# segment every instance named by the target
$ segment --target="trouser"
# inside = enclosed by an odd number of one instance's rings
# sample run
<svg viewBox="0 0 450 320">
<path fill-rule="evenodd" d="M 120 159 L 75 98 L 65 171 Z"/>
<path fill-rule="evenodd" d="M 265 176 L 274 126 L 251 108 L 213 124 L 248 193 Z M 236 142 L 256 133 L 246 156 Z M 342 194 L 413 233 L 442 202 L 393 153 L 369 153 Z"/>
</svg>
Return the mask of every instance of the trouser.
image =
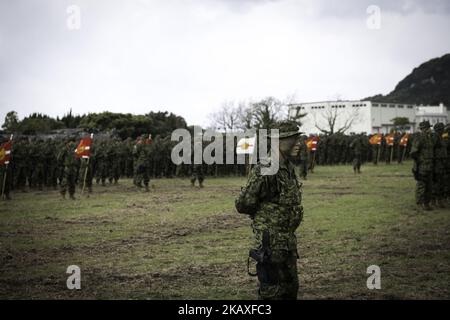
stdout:
<svg viewBox="0 0 450 320">
<path fill-rule="evenodd" d="M 105 185 L 108 174 L 108 165 L 106 161 L 107 160 L 100 160 L 97 164 L 96 178 L 96 182 L 99 183 L 101 180 L 102 185 Z"/>
<path fill-rule="evenodd" d="M 261 300 L 293 300 L 297 299 L 297 294 L 299 286 L 299 282 L 297 270 L 297 261 L 298 257 L 296 251 L 280 250 L 273 250 L 271 254 L 271 262 L 267 263 L 257 263 L 257 274 L 259 282 L 258 298 Z"/>
<path fill-rule="evenodd" d="M 7 198 L 9 198 L 10 191 L 11 187 L 11 183 L 12 181 L 11 176 L 12 172 L 10 167 L 5 165 L 1 165 L 3 166 L 0 166 L 0 195 L 2 194 Z M 4 186 L 4 191 L 3 189 Z"/>
<path fill-rule="evenodd" d="M 435 200 L 442 200 L 446 198 L 446 186 L 447 182 L 444 180 L 446 179 L 445 174 L 445 163 L 436 164 L 433 180 L 432 193 L 432 199 Z"/>
<path fill-rule="evenodd" d="M 70 195 L 74 195 L 76 186 L 77 174 L 77 172 L 76 168 L 66 168 L 68 167 L 64 168 L 64 171 L 60 187 L 61 187 L 61 194 L 65 195 L 67 191 L 68 191 Z"/>
<path fill-rule="evenodd" d="M 432 194 L 433 177 L 432 172 L 421 172 L 416 183 L 416 203 L 419 204 L 429 204 L 431 200 Z"/>
<path fill-rule="evenodd" d="M 356 172 L 360 172 L 361 164 L 361 155 L 355 155 L 354 159 L 353 160 L 353 170 Z"/>
<path fill-rule="evenodd" d="M 381 149 L 379 145 L 374 145 L 372 151 L 373 151 L 372 156 L 373 162 L 375 165 L 378 164 L 378 158 L 380 157 L 379 153 L 381 152 L 380 148 Z"/>
<path fill-rule="evenodd" d="M 134 179 L 135 186 L 142 187 L 142 181 L 146 187 L 148 187 L 150 179 L 149 176 L 149 169 L 147 165 L 142 164 L 138 164 L 136 167 L 136 171 Z"/>
<path fill-rule="evenodd" d="M 308 160 L 300 160 L 300 176 L 304 179 L 306 179 L 308 171 Z"/>
<path fill-rule="evenodd" d="M 43 164 L 40 163 L 35 166 L 32 176 L 32 187 L 37 187 L 41 190 L 45 182 L 45 173 Z"/>
<path fill-rule="evenodd" d="M 204 180 L 204 177 L 202 167 L 199 165 L 195 165 L 197 166 L 194 166 L 191 178 L 191 183 L 193 183 L 194 184 L 196 180 L 198 180 L 200 185 L 201 184 L 202 184 Z"/>
</svg>

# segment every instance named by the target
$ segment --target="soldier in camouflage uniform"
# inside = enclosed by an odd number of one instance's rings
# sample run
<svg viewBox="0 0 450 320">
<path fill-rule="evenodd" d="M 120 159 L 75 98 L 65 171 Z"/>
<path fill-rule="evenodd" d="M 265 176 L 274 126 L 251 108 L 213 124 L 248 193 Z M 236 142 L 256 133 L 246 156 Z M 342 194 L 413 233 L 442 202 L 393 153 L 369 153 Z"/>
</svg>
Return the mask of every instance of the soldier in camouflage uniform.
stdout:
<svg viewBox="0 0 450 320">
<path fill-rule="evenodd" d="M 305 136 L 301 136 L 301 141 L 299 154 L 300 168 L 300 176 L 301 176 L 303 180 L 307 180 L 308 167 L 309 161 L 309 151 L 306 143 L 307 139 L 307 137 Z"/>
<path fill-rule="evenodd" d="M 108 166 L 109 171 L 108 178 L 110 184 L 117 184 L 120 177 L 120 165 L 122 158 L 122 153 L 121 146 L 118 140 L 114 139 L 109 142 L 108 148 L 107 152 Z"/>
<path fill-rule="evenodd" d="M 203 169 L 203 165 L 204 164 L 200 163 L 197 164 L 192 161 L 193 164 L 191 170 L 191 180 L 190 178 L 191 186 L 194 187 L 195 185 L 195 181 L 198 180 L 200 189 L 201 188 L 203 188 L 204 174 Z M 198 146 L 193 146 L 193 149 L 195 153 L 196 148 L 199 150 L 203 150 L 203 143 L 202 139 L 197 137 L 198 138 L 193 139 L 193 144 L 195 144 Z M 192 154 L 192 160 L 196 160 L 195 159 L 194 154 L 193 152 Z"/>
<path fill-rule="evenodd" d="M 428 121 L 424 121 L 419 124 L 419 126 L 421 133 L 416 136 L 412 144 L 411 153 L 411 157 L 415 160 L 413 170 L 414 176 L 417 182 L 416 185 L 416 203 L 421 209 L 429 211 L 433 209 L 430 206 L 432 193 L 433 171 L 434 145 L 431 133 L 430 124 Z"/>
<path fill-rule="evenodd" d="M 13 163 L 14 185 L 15 188 L 20 189 L 25 192 L 29 168 L 29 143 L 27 137 L 20 138 L 14 143 L 13 148 L 14 161 Z"/>
<path fill-rule="evenodd" d="M 447 146 L 447 156 L 445 164 L 446 169 L 445 172 L 445 180 L 444 178 L 445 184 L 445 196 L 447 200 L 447 204 L 450 205 L 450 141 L 449 137 L 450 131 L 450 123 L 448 123 L 445 128 L 443 138 Z"/>
<path fill-rule="evenodd" d="M 447 141 L 444 140 L 443 136 L 445 127 L 443 123 L 436 123 L 434 126 L 434 132 L 432 136 L 434 144 L 434 161 L 433 182 L 432 197 L 432 201 L 437 207 L 444 208 L 445 206 L 444 201 L 446 197 L 445 193 L 446 189 L 445 185 L 446 183 L 445 179 L 445 175 L 447 156 Z"/>
<path fill-rule="evenodd" d="M 362 138 L 359 136 L 355 136 L 354 140 L 350 143 L 350 147 L 352 151 L 353 155 L 353 169 L 355 174 L 357 173 L 361 173 L 360 168 L 361 168 L 363 143 L 362 142 Z"/>
<path fill-rule="evenodd" d="M 99 184 L 101 180 L 102 187 L 106 185 L 106 180 L 108 176 L 108 151 L 109 149 L 107 141 L 103 140 L 101 141 L 100 141 L 96 150 L 96 165 L 95 169 L 96 179 L 96 183 Z"/>
<path fill-rule="evenodd" d="M 133 151 L 134 161 L 134 184 L 141 190 L 143 181 L 145 187 L 145 191 L 148 192 L 149 190 L 150 173 L 149 162 L 151 151 L 151 144 L 147 143 L 145 138 L 143 135 L 134 147 Z"/>
<path fill-rule="evenodd" d="M 11 200 L 10 193 L 11 186 L 12 182 L 12 169 L 11 171 L 12 164 L 12 160 L 8 165 L 4 164 L 5 165 L 0 165 L 0 195 L 3 194 L 6 200 Z M 7 138 L 0 137 L 0 146 L 4 143 L 9 141 L 9 139 Z M 4 185 L 4 191 L 3 188 L 3 183 Z M 12 152 L 12 157 L 14 154 Z"/>
<path fill-rule="evenodd" d="M 296 123 L 291 121 L 284 121 L 276 124 L 279 131 L 279 150 L 271 150 L 270 160 L 265 161 L 261 160 L 251 171 L 246 185 L 241 191 L 235 203 L 238 212 L 250 215 L 252 219 L 252 226 L 255 239 L 254 247 L 250 251 L 250 257 L 257 261 L 256 267 L 259 284 L 258 294 L 260 299 L 296 299 L 299 285 L 297 270 L 297 241 L 295 232 L 302 220 L 303 214 L 303 208 L 301 204 L 301 184 L 298 180 L 291 160 L 297 156 L 300 148 L 301 141 Z M 262 168 L 269 167 L 272 160 L 279 158 L 279 169 L 274 175 L 262 175 Z"/>
<path fill-rule="evenodd" d="M 79 162 L 76 157 L 75 150 L 77 146 L 74 138 L 69 138 L 64 148 L 60 152 L 58 156 L 58 160 L 62 162 L 64 167 L 63 172 L 62 180 L 60 186 L 61 187 L 60 192 L 64 199 L 67 191 L 68 191 L 71 199 L 75 200 L 74 196 L 75 192 L 77 179 Z"/>
</svg>

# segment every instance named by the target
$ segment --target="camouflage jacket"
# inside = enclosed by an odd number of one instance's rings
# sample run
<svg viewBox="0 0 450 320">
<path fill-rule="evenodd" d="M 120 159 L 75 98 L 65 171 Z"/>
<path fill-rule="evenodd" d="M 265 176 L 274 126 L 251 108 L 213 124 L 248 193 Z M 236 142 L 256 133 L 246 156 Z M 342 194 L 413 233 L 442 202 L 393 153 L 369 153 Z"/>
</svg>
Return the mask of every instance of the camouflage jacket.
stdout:
<svg viewBox="0 0 450 320">
<path fill-rule="evenodd" d="M 306 142 L 302 142 L 300 146 L 299 156 L 299 160 L 304 161 L 308 161 L 309 157 L 309 152 L 308 148 L 306 144 Z"/>
<path fill-rule="evenodd" d="M 273 175 L 261 175 L 261 167 L 270 165 L 267 163 L 258 163 L 252 170 L 249 176 L 247 184 L 242 189 L 235 203 L 238 212 L 248 214 L 253 218 L 252 226 L 255 237 L 254 247 L 259 248 L 262 243 L 262 235 L 264 230 L 268 230 L 270 235 L 270 245 L 272 249 L 279 250 L 296 250 L 297 243 L 295 233 L 302 220 L 303 215 L 301 186 L 294 171 L 294 167 L 289 161 L 281 163 L 277 173 Z"/>
<path fill-rule="evenodd" d="M 59 163 L 63 166 L 69 169 L 76 169 L 79 163 L 79 161 L 76 157 L 75 150 L 77 146 L 76 142 L 72 142 L 62 147 L 60 152 L 58 156 L 58 163 Z"/>
<path fill-rule="evenodd" d="M 442 136 L 442 134 L 434 133 L 433 137 L 434 145 L 434 171 L 438 173 L 444 171 L 446 166 L 447 156 L 447 142 Z"/>
<path fill-rule="evenodd" d="M 412 158 L 418 162 L 418 167 L 419 173 L 424 172 L 433 172 L 434 144 L 431 134 L 421 133 L 415 137 L 412 143 L 411 151 L 410 153 Z"/>
</svg>

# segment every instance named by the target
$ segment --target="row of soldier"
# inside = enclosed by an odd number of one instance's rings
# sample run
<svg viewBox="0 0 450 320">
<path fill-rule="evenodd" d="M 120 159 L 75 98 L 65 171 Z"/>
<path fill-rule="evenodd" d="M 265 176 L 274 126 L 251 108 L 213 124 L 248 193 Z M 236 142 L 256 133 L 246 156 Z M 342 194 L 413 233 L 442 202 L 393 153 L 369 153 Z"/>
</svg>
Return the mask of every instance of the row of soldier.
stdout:
<svg viewBox="0 0 450 320">
<path fill-rule="evenodd" d="M 136 140 L 129 138 L 123 141 L 117 138 L 101 137 L 95 139 L 88 159 L 75 159 L 72 164 L 65 159 L 67 153 L 76 148 L 79 137 L 47 139 L 23 136 L 15 140 L 13 146 L 13 160 L 9 168 L 9 177 L 4 189 L 25 190 L 29 188 L 41 189 L 45 186 L 56 188 L 58 184 L 67 187 L 69 194 L 74 190 L 76 184 L 85 186 L 87 193 L 92 192 L 92 181 L 104 185 L 108 182 L 115 185 L 121 177 L 133 178 L 135 185 L 148 191 L 150 178 L 155 177 L 191 176 L 191 183 L 198 179 L 201 187 L 205 176 L 241 176 L 246 174 L 246 166 L 242 164 L 226 165 L 217 164 L 209 165 L 174 165 L 171 160 L 171 151 L 175 143 L 168 137 L 157 136 L 153 141 L 151 137 L 141 136 Z M 303 136 L 304 143 L 298 159 L 301 175 L 305 180 L 308 171 L 313 171 L 316 164 L 320 165 L 353 164 L 355 172 L 360 172 L 361 163 L 370 162 L 376 164 L 382 161 L 389 163 L 394 160 L 400 162 L 409 156 L 412 141 L 418 133 L 410 134 L 393 133 L 385 136 L 378 134 L 374 135 L 358 134 L 345 135 L 341 134 L 310 136 Z M 64 175 L 66 171 L 69 178 L 64 181 Z"/>
</svg>

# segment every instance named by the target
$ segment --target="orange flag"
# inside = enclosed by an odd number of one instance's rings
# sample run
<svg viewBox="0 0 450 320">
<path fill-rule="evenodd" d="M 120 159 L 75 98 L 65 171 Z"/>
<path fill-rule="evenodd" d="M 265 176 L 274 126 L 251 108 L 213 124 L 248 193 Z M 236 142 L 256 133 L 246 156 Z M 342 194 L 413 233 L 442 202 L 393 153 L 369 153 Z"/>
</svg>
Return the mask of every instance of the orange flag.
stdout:
<svg viewBox="0 0 450 320">
<path fill-rule="evenodd" d="M 315 136 L 311 137 L 306 140 L 306 144 L 309 150 L 312 151 L 316 151 L 317 149 L 318 137 L 313 137 Z"/>
<path fill-rule="evenodd" d="M 382 138 L 379 134 L 375 134 L 369 139 L 369 143 L 372 145 L 380 145 L 382 140 Z"/>
<path fill-rule="evenodd" d="M 0 147 L 0 165 L 5 165 L 9 164 L 11 156 L 12 140 L 8 140 L 10 141 L 3 143 Z"/>
<path fill-rule="evenodd" d="M 390 134 L 391 135 L 387 135 L 385 138 L 386 144 L 389 146 L 393 146 L 394 144 L 394 135 Z"/>
<path fill-rule="evenodd" d="M 409 138 L 409 134 L 408 133 L 404 135 L 401 139 L 399 144 L 401 145 L 399 146 L 405 147 L 407 146 Z"/>
<path fill-rule="evenodd" d="M 79 144 L 75 150 L 76 156 L 76 158 L 89 158 L 91 154 L 92 137 L 86 137 L 82 139 L 81 140 Z"/>
</svg>

